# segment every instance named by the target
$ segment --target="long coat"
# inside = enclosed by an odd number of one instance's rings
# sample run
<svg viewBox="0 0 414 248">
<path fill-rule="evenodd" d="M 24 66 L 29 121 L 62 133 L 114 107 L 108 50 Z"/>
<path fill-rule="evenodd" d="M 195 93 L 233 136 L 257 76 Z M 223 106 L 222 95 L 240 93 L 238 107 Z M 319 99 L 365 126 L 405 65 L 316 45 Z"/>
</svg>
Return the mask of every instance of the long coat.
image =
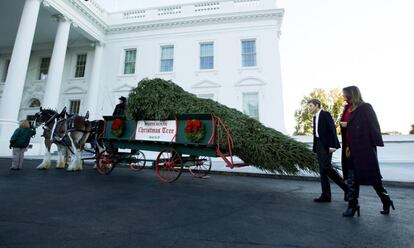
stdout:
<svg viewBox="0 0 414 248">
<path fill-rule="evenodd" d="M 340 128 L 341 132 L 342 144 L 341 158 L 341 162 L 342 172 L 344 180 L 346 180 L 348 176 L 348 159 L 346 156 L 346 147 L 348 146 L 347 141 L 347 128 L 345 128 L 341 126 Z M 347 104 L 344 108 L 340 121 L 344 121 L 344 116 L 349 106 Z"/>
<path fill-rule="evenodd" d="M 347 128 L 348 134 L 349 132 L 351 157 L 352 163 L 355 168 L 355 175 L 361 185 L 376 185 L 380 183 L 382 178 L 379 167 L 377 152 L 377 146 L 384 146 L 381 134 L 379 123 L 375 112 L 369 103 L 362 103 L 358 108 L 351 113 Z"/>
<path fill-rule="evenodd" d="M 114 116 L 124 116 L 126 115 L 125 111 L 126 113 L 126 103 L 124 102 L 120 102 L 122 103 L 117 104 L 114 110 L 113 115 Z"/>
</svg>

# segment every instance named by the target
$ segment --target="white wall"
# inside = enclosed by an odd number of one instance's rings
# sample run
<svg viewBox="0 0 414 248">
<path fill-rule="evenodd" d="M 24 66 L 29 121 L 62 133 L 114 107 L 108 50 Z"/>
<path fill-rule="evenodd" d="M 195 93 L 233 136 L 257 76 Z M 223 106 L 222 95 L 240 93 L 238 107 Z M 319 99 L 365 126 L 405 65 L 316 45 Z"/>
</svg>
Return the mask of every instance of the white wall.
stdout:
<svg viewBox="0 0 414 248">
<path fill-rule="evenodd" d="M 188 91 L 195 93 L 215 93 L 217 101 L 226 105 L 242 110 L 242 93 L 254 91 L 259 93 L 259 106 L 260 119 L 264 124 L 284 132 L 283 101 L 280 74 L 280 65 L 277 27 L 273 21 L 259 21 L 254 23 L 224 24 L 218 25 L 189 27 L 113 35 L 108 36 L 104 57 L 103 67 L 105 88 L 109 91 L 103 95 L 111 95 L 114 102 L 120 94 L 125 94 L 144 77 L 159 77 L 172 80 Z M 257 66 L 253 68 L 241 68 L 241 39 L 252 38 L 256 39 L 257 55 Z M 207 71 L 199 70 L 199 42 L 213 41 L 215 52 L 214 70 Z M 170 73 L 159 73 L 160 55 L 160 45 L 174 45 L 174 71 Z M 122 75 L 123 63 L 123 51 L 128 48 L 137 48 L 136 75 Z M 111 113 L 110 103 L 105 103 L 106 115 Z"/>
</svg>

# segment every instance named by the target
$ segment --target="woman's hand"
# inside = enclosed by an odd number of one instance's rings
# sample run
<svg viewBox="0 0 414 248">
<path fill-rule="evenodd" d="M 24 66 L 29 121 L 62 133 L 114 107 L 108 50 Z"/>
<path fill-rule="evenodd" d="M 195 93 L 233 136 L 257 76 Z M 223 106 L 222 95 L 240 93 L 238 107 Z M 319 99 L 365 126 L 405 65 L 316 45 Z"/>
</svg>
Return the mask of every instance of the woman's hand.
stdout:
<svg viewBox="0 0 414 248">
<path fill-rule="evenodd" d="M 340 126 L 344 128 L 348 127 L 347 126 L 347 122 L 340 122 Z"/>
<path fill-rule="evenodd" d="M 351 153 L 349 147 L 346 147 L 346 151 L 345 152 L 346 158 L 350 158 Z"/>
</svg>

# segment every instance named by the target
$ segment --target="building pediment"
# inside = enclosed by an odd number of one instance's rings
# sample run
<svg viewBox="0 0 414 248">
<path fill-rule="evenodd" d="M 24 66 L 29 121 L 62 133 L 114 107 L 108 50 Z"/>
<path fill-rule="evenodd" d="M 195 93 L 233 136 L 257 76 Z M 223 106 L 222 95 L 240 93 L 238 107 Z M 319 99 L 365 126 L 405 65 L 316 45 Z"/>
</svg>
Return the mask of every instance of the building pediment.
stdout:
<svg viewBox="0 0 414 248">
<path fill-rule="evenodd" d="M 204 80 L 206 81 L 203 81 L 199 83 L 193 85 L 192 88 L 194 89 L 198 89 L 213 88 L 217 88 L 221 87 L 221 85 L 208 80 Z"/>
<path fill-rule="evenodd" d="M 259 79 L 259 78 L 252 77 L 250 78 L 245 78 L 239 81 L 234 85 L 236 86 L 262 86 L 266 84 L 263 80 Z"/>
<path fill-rule="evenodd" d="M 113 90 L 115 92 L 128 92 L 132 90 L 133 89 L 135 88 L 130 85 L 126 84 L 123 85 L 118 87 Z"/>
<path fill-rule="evenodd" d="M 85 90 L 79 87 L 73 87 L 68 89 L 63 93 L 68 94 L 85 94 L 86 92 Z"/>
</svg>

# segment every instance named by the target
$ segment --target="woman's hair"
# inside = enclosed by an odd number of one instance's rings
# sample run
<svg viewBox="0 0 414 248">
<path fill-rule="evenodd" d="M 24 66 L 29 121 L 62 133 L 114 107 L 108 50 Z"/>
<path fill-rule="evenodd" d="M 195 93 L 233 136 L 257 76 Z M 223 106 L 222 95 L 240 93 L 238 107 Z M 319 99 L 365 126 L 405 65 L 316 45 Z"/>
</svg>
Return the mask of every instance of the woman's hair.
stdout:
<svg viewBox="0 0 414 248">
<path fill-rule="evenodd" d="M 22 128 L 30 128 L 30 124 L 28 120 L 22 120 L 20 123 L 19 127 Z"/>
<path fill-rule="evenodd" d="M 352 105 L 353 110 L 354 109 L 358 107 L 363 101 L 361 93 L 358 87 L 356 86 L 350 86 L 343 88 L 343 93 L 344 95 Z"/>
</svg>

